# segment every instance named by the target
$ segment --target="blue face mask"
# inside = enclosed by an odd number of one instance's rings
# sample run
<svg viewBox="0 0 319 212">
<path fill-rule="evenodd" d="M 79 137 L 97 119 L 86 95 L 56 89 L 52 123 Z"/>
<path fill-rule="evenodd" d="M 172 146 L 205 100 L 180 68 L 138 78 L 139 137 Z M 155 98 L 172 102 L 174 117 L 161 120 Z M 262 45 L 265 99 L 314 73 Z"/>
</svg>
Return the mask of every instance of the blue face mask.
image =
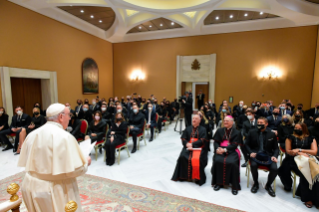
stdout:
<svg viewBox="0 0 319 212">
<path fill-rule="evenodd" d="M 83 111 L 86 112 L 89 110 L 87 108 L 83 108 Z"/>
<path fill-rule="evenodd" d="M 133 112 L 136 113 L 139 111 L 137 109 L 133 109 Z"/>
<path fill-rule="evenodd" d="M 288 123 L 290 121 L 286 118 L 284 118 L 283 121 L 284 123 Z"/>
<path fill-rule="evenodd" d="M 285 107 L 280 107 L 281 110 L 285 110 Z"/>
<path fill-rule="evenodd" d="M 222 109 L 222 112 L 225 113 L 228 111 L 226 109 Z"/>
</svg>

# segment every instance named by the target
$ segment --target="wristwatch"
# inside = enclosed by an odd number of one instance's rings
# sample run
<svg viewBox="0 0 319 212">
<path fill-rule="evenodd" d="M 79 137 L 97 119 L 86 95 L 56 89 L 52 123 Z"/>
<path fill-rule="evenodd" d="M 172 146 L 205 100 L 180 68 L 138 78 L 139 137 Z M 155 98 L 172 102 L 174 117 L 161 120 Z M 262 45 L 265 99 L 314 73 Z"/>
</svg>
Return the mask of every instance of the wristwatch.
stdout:
<svg viewBox="0 0 319 212">
<path fill-rule="evenodd" d="M 227 149 L 225 147 L 224 149 L 225 153 L 227 153 Z"/>
<path fill-rule="evenodd" d="M 300 152 L 303 150 L 300 148 L 299 151 Z"/>
</svg>

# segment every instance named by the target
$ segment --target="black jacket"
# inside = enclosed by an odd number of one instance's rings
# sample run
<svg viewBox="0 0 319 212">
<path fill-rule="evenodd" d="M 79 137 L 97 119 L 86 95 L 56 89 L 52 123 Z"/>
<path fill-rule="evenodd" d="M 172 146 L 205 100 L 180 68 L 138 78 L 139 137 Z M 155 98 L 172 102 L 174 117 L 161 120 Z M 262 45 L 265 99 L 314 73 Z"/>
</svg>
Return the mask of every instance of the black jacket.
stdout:
<svg viewBox="0 0 319 212">
<path fill-rule="evenodd" d="M 85 135 L 81 132 L 81 125 L 82 121 L 79 119 L 74 119 L 72 124 L 72 121 L 71 123 L 72 131 L 70 132 L 76 139 L 81 138 L 83 139 Z M 69 125 L 70 127 L 70 124 Z"/>
<path fill-rule="evenodd" d="M 241 114 L 237 119 L 236 125 L 239 130 L 241 130 L 243 127 L 243 123 L 248 120 L 248 119 L 245 114 Z"/>
<path fill-rule="evenodd" d="M 85 119 L 88 123 L 91 123 L 93 119 L 92 112 L 89 110 L 85 112 L 83 111 L 82 113 L 84 114 L 78 117 L 81 119 Z"/>
<path fill-rule="evenodd" d="M 102 119 L 97 125 L 94 124 L 94 120 L 90 122 L 88 131 L 88 135 L 92 135 L 90 134 L 95 133 L 97 138 L 96 140 L 99 141 L 101 141 L 105 135 L 106 133 L 106 121 L 105 123 Z"/>
<path fill-rule="evenodd" d="M 267 129 L 268 128 L 272 130 L 277 130 L 279 125 L 281 124 L 281 118 L 283 117 L 279 116 L 275 117 L 277 118 L 275 122 L 274 117 L 272 114 L 271 116 L 269 116 L 267 117 L 268 123 Z"/>
<path fill-rule="evenodd" d="M 16 128 L 21 127 L 26 128 L 30 125 L 31 121 L 31 117 L 28 115 L 23 113 L 21 118 L 22 119 L 18 120 L 18 115 L 14 115 L 12 118 L 12 123 L 11 121 L 10 129 L 12 128 Z"/>
<path fill-rule="evenodd" d="M 268 129 L 266 129 L 263 133 L 263 139 L 264 137 L 263 144 L 263 150 L 270 156 L 278 157 L 279 151 L 277 139 L 275 134 Z M 260 145 L 259 139 L 260 133 L 261 132 L 257 129 L 254 129 L 250 130 L 246 138 L 246 142 L 245 145 L 247 150 L 249 154 L 254 153 L 258 153 Z"/>
<path fill-rule="evenodd" d="M 277 130 L 277 134 L 279 139 L 279 143 L 285 143 L 286 139 L 289 135 L 293 134 L 294 128 L 292 125 L 282 125 L 282 124 L 278 126 Z"/>
<path fill-rule="evenodd" d="M 192 104 L 193 104 L 193 100 L 190 96 L 185 100 L 186 102 L 184 103 L 183 101 L 182 104 L 184 108 L 185 113 L 189 113 L 187 114 L 191 113 L 192 115 L 193 111 Z"/>
<path fill-rule="evenodd" d="M 40 127 L 46 123 L 46 120 L 43 115 L 38 116 L 40 117 L 33 117 L 31 121 L 33 124 L 34 122 L 35 127 L 32 129 L 34 130 Z"/>
<path fill-rule="evenodd" d="M 145 117 L 143 113 L 139 111 L 136 115 L 133 111 L 130 115 L 129 120 L 129 125 L 136 127 L 140 129 L 142 129 L 144 125 L 144 123 Z"/>
<path fill-rule="evenodd" d="M 245 121 L 243 124 L 243 129 L 242 127 L 243 132 L 243 136 L 244 136 L 246 137 L 251 129 L 256 129 L 257 125 L 257 120 L 255 117 L 255 121 L 253 126 L 251 125 L 249 120 Z"/>
<path fill-rule="evenodd" d="M 8 121 L 9 116 L 6 114 L 2 114 L 2 116 L 0 116 L 0 127 L 4 126 L 2 130 L 8 129 L 9 128 Z"/>
<path fill-rule="evenodd" d="M 125 141 L 126 136 L 127 128 L 128 127 L 127 122 L 123 121 L 119 126 L 115 125 L 117 124 L 113 122 L 111 127 L 107 134 L 108 139 L 111 135 L 110 134 L 112 131 L 115 132 L 114 137 L 115 140 L 121 140 Z"/>
</svg>

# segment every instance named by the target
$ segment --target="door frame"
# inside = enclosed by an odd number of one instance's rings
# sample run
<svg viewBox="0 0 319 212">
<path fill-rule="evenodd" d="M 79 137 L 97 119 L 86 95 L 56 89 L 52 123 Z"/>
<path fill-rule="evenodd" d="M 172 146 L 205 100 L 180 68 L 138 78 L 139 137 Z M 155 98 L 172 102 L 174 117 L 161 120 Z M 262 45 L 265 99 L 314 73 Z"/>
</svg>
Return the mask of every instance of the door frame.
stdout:
<svg viewBox="0 0 319 212">
<path fill-rule="evenodd" d="M 11 85 L 11 78 L 26 78 L 39 79 L 41 80 L 42 100 L 42 105 L 43 109 L 47 108 L 52 103 L 58 102 L 57 78 L 56 72 L 40 70 L 22 69 L 18 68 L 6 67 L 0 67 L 1 86 L 3 107 L 6 109 L 7 114 L 12 117 L 14 113 L 13 112 L 12 94 Z M 9 119 L 9 123 L 11 123 L 11 119 Z"/>
<path fill-rule="evenodd" d="M 199 109 L 197 108 L 196 110 L 195 105 L 195 101 L 197 101 L 196 98 L 196 85 L 208 85 L 209 87 L 209 83 L 207 82 L 193 82 L 192 85 L 192 91 L 194 95 L 193 96 L 193 110 L 195 110 L 195 111 Z"/>
</svg>

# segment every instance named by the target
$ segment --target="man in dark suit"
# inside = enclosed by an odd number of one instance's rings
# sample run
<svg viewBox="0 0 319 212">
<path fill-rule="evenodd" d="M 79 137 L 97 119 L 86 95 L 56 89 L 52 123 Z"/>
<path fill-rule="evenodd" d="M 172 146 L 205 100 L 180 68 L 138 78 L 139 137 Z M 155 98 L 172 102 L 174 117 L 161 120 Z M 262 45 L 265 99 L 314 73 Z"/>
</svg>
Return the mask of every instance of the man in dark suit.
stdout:
<svg viewBox="0 0 319 212">
<path fill-rule="evenodd" d="M 282 116 L 288 114 L 291 116 L 293 115 L 291 110 L 287 110 L 287 106 L 286 103 L 282 103 L 279 107 L 280 109 L 279 116 Z"/>
<path fill-rule="evenodd" d="M 72 108 L 71 110 L 71 104 L 67 102 L 66 104 L 65 102 L 65 106 L 69 108 L 70 112 L 70 113 L 75 114 L 75 112 Z"/>
<path fill-rule="evenodd" d="M 259 189 L 258 176 L 258 165 L 268 166 L 269 168 L 268 180 L 265 186 L 265 188 L 268 192 L 270 196 L 274 197 L 276 196 L 271 186 L 276 177 L 278 172 L 277 167 L 277 159 L 279 152 L 278 144 L 276 136 L 271 130 L 267 129 L 268 122 L 266 118 L 260 117 L 257 123 L 257 129 L 250 130 L 246 138 L 246 147 L 251 159 L 250 160 L 251 171 L 253 178 L 254 182 L 253 186 L 251 190 L 252 193 L 256 193 Z"/>
<path fill-rule="evenodd" d="M 89 111 L 89 106 L 88 104 L 84 104 L 81 112 L 79 113 L 78 118 L 81 119 L 85 119 L 88 123 L 89 125 L 93 119 L 93 116 L 90 110 Z"/>
<path fill-rule="evenodd" d="M 147 106 L 147 111 L 144 112 L 145 117 L 146 121 L 146 127 L 150 129 L 151 133 L 151 135 L 149 141 L 149 142 L 153 141 L 154 128 L 155 128 L 157 123 L 156 122 L 156 114 L 155 107 L 150 103 L 148 103 Z"/>
<path fill-rule="evenodd" d="M 242 130 L 243 140 L 244 145 L 241 149 L 243 153 L 245 161 L 245 163 L 240 167 L 246 167 L 248 162 L 249 156 L 248 152 L 247 151 L 245 143 L 246 143 L 246 138 L 248 134 L 251 129 L 255 129 L 257 126 L 257 119 L 255 117 L 255 112 L 252 110 L 248 110 L 247 108 L 246 113 L 248 121 L 244 121 Z"/>
<path fill-rule="evenodd" d="M 100 110 L 100 105 L 98 104 L 97 103 L 96 99 L 94 99 L 93 98 L 92 103 L 89 107 L 89 109 L 91 112 L 92 113 L 97 112 L 95 111 Z"/>
<path fill-rule="evenodd" d="M 200 109 L 204 104 L 205 94 L 202 93 L 202 90 L 199 90 L 199 94 L 195 97 L 197 98 L 198 110 L 200 110 Z"/>
<path fill-rule="evenodd" d="M 31 117 L 28 115 L 23 113 L 23 109 L 19 106 L 18 105 L 15 109 L 15 113 L 17 114 L 12 117 L 12 121 L 9 129 L 0 132 L 0 139 L 7 145 L 5 149 L 1 150 L 4 151 L 14 148 L 12 152 L 16 152 L 19 145 L 19 135 L 22 129 L 22 128 L 26 128 L 30 125 L 31 121 Z M 13 146 L 10 142 L 6 135 L 11 133 L 15 133 L 15 143 L 13 148 Z"/>
<path fill-rule="evenodd" d="M 188 92 L 186 92 L 185 95 L 186 95 L 186 99 L 183 99 L 182 102 L 182 106 L 184 107 L 185 119 L 185 126 L 187 127 L 191 125 L 192 124 L 191 119 L 192 121 L 193 107 L 192 109 L 193 100 L 190 96 Z"/>
<path fill-rule="evenodd" d="M 267 117 L 268 123 L 268 129 L 272 130 L 277 136 L 277 129 L 278 127 L 281 123 L 281 118 L 283 117 L 279 116 L 279 108 L 274 108 L 273 111 L 272 115 L 271 115 Z"/>
<path fill-rule="evenodd" d="M 310 110 L 305 111 L 305 115 L 306 119 L 310 121 L 310 122 L 309 126 L 310 124 L 311 126 L 314 121 L 319 115 L 319 103 L 316 103 L 315 107 L 313 108 L 308 109 Z"/>
<path fill-rule="evenodd" d="M 83 105 L 82 100 L 78 99 L 77 102 L 77 106 L 75 108 L 75 117 L 78 118 L 79 118 L 79 115 L 82 111 L 83 113 L 82 109 Z"/>
<path fill-rule="evenodd" d="M 133 144 L 133 148 L 131 152 L 131 153 L 135 153 L 136 151 L 137 139 L 137 135 L 141 133 L 142 132 L 145 120 L 145 117 L 143 113 L 139 111 L 139 106 L 138 108 L 137 104 L 134 104 L 132 110 L 132 114 L 131 112 L 129 117 L 130 133 L 131 137 L 132 135 Z"/>
<path fill-rule="evenodd" d="M 240 115 L 244 114 L 244 110 L 245 111 L 243 108 L 244 104 L 244 101 L 239 101 L 238 105 L 235 105 L 233 108 L 233 116 L 236 122 L 237 119 Z"/>
</svg>

